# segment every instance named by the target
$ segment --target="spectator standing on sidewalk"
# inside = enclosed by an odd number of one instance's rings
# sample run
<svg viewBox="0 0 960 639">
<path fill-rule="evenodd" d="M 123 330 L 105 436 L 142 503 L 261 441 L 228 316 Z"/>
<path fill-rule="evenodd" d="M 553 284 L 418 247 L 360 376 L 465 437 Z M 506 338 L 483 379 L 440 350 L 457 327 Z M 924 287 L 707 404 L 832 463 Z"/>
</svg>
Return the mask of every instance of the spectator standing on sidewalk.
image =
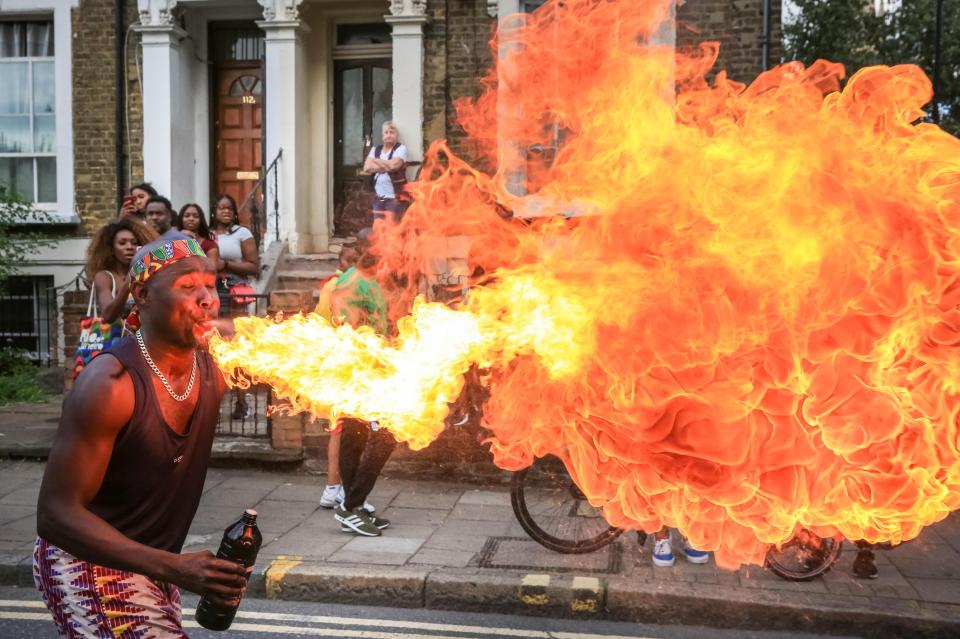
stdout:
<svg viewBox="0 0 960 639">
<path fill-rule="evenodd" d="M 177 585 L 224 605 L 236 605 L 246 585 L 245 570 L 240 564 L 215 558 L 211 552 L 180 553 L 200 501 L 225 382 L 209 354 L 197 350 L 201 340 L 217 318 L 218 300 L 214 290 L 215 271 L 194 239 L 160 240 L 140 248 L 131 266 L 131 287 L 141 319 L 141 328 L 94 359 L 67 396 L 40 489 L 37 510 L 37 534 L 33 565 L 34 579 L 62 637 L 184 637 Z"/>
<path fill-rule="evenodd" d="M 150 197 L 158 196 L 157 192 L 150 183 L 145 182 L 131 187 L 129 195 L 125 197 L 122 205 L 118 213 L 118 218 L 123 219 L 130 217 L 134 217 L 144 222 L 146 215 L 146 206 Z"/>
<path fill-rule="evenodd" d="M 202 207 L 195 203 L 189 203 L 180 208 L 176 221 L 176 227 L 184 234 L 197 240 L 207 256 L 215 266 L 219 264 L 220 259 L 218 246 L 211 233 Z"/>
<path fill-rule="evenodd" d="M 652 557 L 653 564 L 658 567 L 666 567 L 673 566 L 675 562 L 671 538 L 670 531 L 666 526 L 654 534 L 654 551 Z M 683 537 L 683 554 L 688 562 L 696 564 L 704 564 L 708 562 L 709 558 L 709 552 L 698 550 L 692 547 L 686 537 Z"/>
<path fill-rule="evenodd" d="M 164 238 L 176 239 L 181 237 L 179 231 L 174 228 L 175 216 L 171 203 L 167 198 L 159 195 L 149 197 L 146 207 L 146 221 L 156 231 L 158 235 Z"/>
<path fill-rule="evenodd" d="M 220 312 L 222 317 L 235 317 L 246 313 L 248 305 L 239 293 L 251 294 L 250 279 L 259 275 L 259 256 L 255 239 L 250 230 L 239 224 L 239 215 L 236 201 L 229 194 L 220 194 L 215 200 L 215 207 L 210 219 L 210 227 L 211 233 L 217 244 L 219 253 L 217 287 L 218 294 L 220 298 Z M 234 388 L 232 418 L 236 420 L 242 420 L 251 415 L 252 408 L 246 400 L 246 394 Z"/>
<path fill-rule="evenodd" d="M 215 201 L 215 207 L 210 220 L 210 229 L 218 245 L 220 258 L 218 265 L 218 290 L 221 302 L 221 314 L 234 315 L 243 307 L 233 303 L 230 293 L 230 288 L 249 284 L 250 278 L 255 278 L 259 273 L 259 257 L 255 239 L 249 229 L 240 225 L 236 201 L 229 194 L 220 194 Z"/>
<path fill-rule="evenodd" d="M 388 219 L 392 222 L 398 222 L 405 209 L 405 202 L 403 198 L 403 191 L 407 181 L 405 172 L 408 155 L 407 148 L 399 142 L 399 135 L 397 127 L 393 121 L 387 121 L 382 126 L 382 144 L 371 149 L 365 161 L 363 168 L 365 172 L 373 174 L 374 192 L 372 206 L 374 221 Z"/>
<path fill-rule="evenodd" d="M 331 509 L 344 502 L 344 491 L 341 481 L 339 458 L 342 428 L 340 422 L 331 429 L 328 443 L 327 460 L 327 482 L 318 504 L 324 508 Z M 331 298 L 336 287 L 338 278 L 346 271 L 355 265 L 359 256 L 355 248 L 344 245 L 339 256 L 338 271 L 321 283 L 318 303 L 313 312 L 332 322 Z M 369 507 L 369 502 L 364 504 Z"/>
<path fill-rule="evenodd" d="M 342 430 L 339 459 L 340 474 L 344 491 L 344 501 L 334 508 L 334 515 L 344 531 L 366 536 L 378 536 L 391 522 L 374 515 L 375 509 L 366 501 L 382 469 L 396 445 L 396 441 L 390 433 L 378 427 L 376 423 L 348 417 L 339 419 L 338 425 Z M 368 326 L 384 336 L 387 331 L 387 306 L 380 286 L 376 279 L 377 257 L 371 251 L 371 229 L 363 229 L 357 235 L 358 260 L 356 266 L 350 268 L 337 278 L 330 304 L 333 321 L 357 326 Z"/>
<path fill-rule="evenodd" d="M 133 306 L 133 300 L 130 294 L 128 275 L 133 257 L 137 250 L 157 238 L 156 232 L 146 225 L 126 218 L 106 225 L 92 238 L 87 250 L 86 273 L 91 278 L 101 319 L 111 323 L 126 316 Z"/>
</svg>

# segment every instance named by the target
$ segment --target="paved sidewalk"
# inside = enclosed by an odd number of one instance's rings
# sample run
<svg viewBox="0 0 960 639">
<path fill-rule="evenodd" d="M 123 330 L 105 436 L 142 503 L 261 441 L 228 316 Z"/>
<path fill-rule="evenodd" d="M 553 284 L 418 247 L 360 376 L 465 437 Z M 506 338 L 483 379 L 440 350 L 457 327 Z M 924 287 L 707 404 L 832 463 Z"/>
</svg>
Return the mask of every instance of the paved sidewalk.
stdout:
<svg viewBox="0 0 960 639">
<path fill-rule="evenodd" d="M 527 538 L 513 516 L 508 488 L 382 478 L 370 499 L 393 524 L 380 538 L 362 538 L 341 532 L 331 513 L 316 506 L 323 477 L 236 469 L 212 469 L 185 550 L 216 549 L 224 527 L 249 506 L 258 509 L 264 541 L 252 589 L 271 598 L 524 613 L 528 614 L 754 628 L 788 628 L 881 637 L 960 636 L 960 514 L 926 530 L 919 539 L 890 551 L 877 552 L 881 578 L 867 582 L 851 577 L 852 549 L 826 576 L 809 583 L 789 583 L 756 566 L 728 572 L 713 565 L 692 565 L 679 558 L 674 568 L 653 568 L 649 548 L 638 548 L 635 535 L 624 535 L 616 544 L 590 555 L 566 556 L 547 551 Z M 0 460 L 0 583 L 29 585 L 36 498 L 44 465 L 40 462 Z"/>
<path fill-rule="evenodd" d="M 59 422 L 63 397 L 57 396 L 40 403 L 23 403 L 7 405 L 0 408 L 0 457 L 31 457 L 46 458 Z"/>
<path fill-rule="evenodd" d="M 10 404 L 0 407 L 0 459 L 47 459 L 59 421 L 64 396 L 52 396 L 43 402 Z M 212 455 L 213 464 L 232 465 L 239 463 L 252 463 L 284 468 L 300 463 L 303 459 L 300 451 L 275 450 L 266 437 L 226 436 L 218 434 L 215 439 Z M 252 425 L 258 434 L 265 435 L 266 423 L 258 421 Z M 224 398 L 225 407 L 221 409 L 221 414 L 230 409 L 232 399 Z"/>
</svg>

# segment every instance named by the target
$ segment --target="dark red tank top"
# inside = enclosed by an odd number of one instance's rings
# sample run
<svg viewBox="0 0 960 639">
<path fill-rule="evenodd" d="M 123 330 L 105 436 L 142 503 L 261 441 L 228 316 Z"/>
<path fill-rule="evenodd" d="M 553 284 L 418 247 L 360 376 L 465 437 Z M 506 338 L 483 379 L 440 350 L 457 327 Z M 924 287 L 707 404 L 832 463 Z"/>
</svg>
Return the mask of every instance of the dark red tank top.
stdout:
<svg viewBox="0 0 960 639">
<path fill-rule="evenodd" d="M 119 432 L 101 487 L 89 505 L 89 510 L 104 519 L 127 537 L 145 545 L 177 553 L 181 550 L 201 497 L 222 396 L 214 363 L 208 353 L 198 353 L 197 384 L 199 395 L 190 423 L 182 436 L 170 428 L 163 417 L 151 379 L 153 373 L 145 361 L 134 338 L 128 337 L 104 351 L 117 358 L 129 373 L 134 389 L 135 406 L 132 418 Z"/>
</svg>

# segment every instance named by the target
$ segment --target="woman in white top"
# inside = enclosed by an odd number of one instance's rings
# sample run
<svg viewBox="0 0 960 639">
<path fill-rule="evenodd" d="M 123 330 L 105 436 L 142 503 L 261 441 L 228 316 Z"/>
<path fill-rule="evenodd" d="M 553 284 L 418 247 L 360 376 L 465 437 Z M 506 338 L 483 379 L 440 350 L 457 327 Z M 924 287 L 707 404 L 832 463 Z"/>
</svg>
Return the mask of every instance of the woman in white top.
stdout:
<svg viewBox="0 0 960 639">
<path fill-rule="evenodd" d="M 218 273 L 218 289 L 221 299 L 221 313 L 229 313 L 231 299 L 228 291 L 235 286 L 249 283 L 250 278 L 255 278 L 259 272 L 259 257 L 256 242 L 251 231 L 239 224 L 238 210 L 236 202 L 230 195 L 222 194 L 215 199 L 215 206 L 210 218 L 210 229 L 219 248 Z"/>
<path fill-rule="evenodd" d="M 99 317 L 106 322 L 113 322 L 124 317 L 132 308 L 132 299 L 129 294 L 129 285 L 128 274 L 133 256 L 140 247 L 154 240 L 158 237 L 151 227 L 130 219 L 125 219 L 106 225 L 92 238 L 87 251 L 86 273 L 93 276 L 92 284 L 94 288 Z"/>
<path fill-rule="evenodd" d="M 363 167 L 365 172 L 373 174 L 374 192 L 372 206 L 374 220 L 388 218 L 397 223 L 405 208 L 405 202 L 403 198 L 403 190 L 406 183 L 405 171 L 407 158 L 407 148 L 399 142 L 399 132 L 393 121 L 387 121 L 382 126 L 382 145 L 371 148 Z"/>
</svg>

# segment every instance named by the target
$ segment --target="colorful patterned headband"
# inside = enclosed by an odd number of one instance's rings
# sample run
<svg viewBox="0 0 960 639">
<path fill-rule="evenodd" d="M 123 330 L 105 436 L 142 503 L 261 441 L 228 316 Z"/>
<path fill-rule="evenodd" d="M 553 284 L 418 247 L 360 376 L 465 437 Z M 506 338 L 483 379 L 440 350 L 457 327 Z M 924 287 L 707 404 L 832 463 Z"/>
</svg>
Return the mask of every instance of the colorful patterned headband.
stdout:
<svg viewBox="0 0 960 639">
<path fill-rule="evenodd" d="M 205 258 L 205 254 L 200 245 L 195 239 L 189 238 L 165 241 L 147 252 L 132 263 L 130 272 L 131 280 L 135 282 L 146 282 L 158 272 L 184 258 L 196 256 Z"/>
</svg>

